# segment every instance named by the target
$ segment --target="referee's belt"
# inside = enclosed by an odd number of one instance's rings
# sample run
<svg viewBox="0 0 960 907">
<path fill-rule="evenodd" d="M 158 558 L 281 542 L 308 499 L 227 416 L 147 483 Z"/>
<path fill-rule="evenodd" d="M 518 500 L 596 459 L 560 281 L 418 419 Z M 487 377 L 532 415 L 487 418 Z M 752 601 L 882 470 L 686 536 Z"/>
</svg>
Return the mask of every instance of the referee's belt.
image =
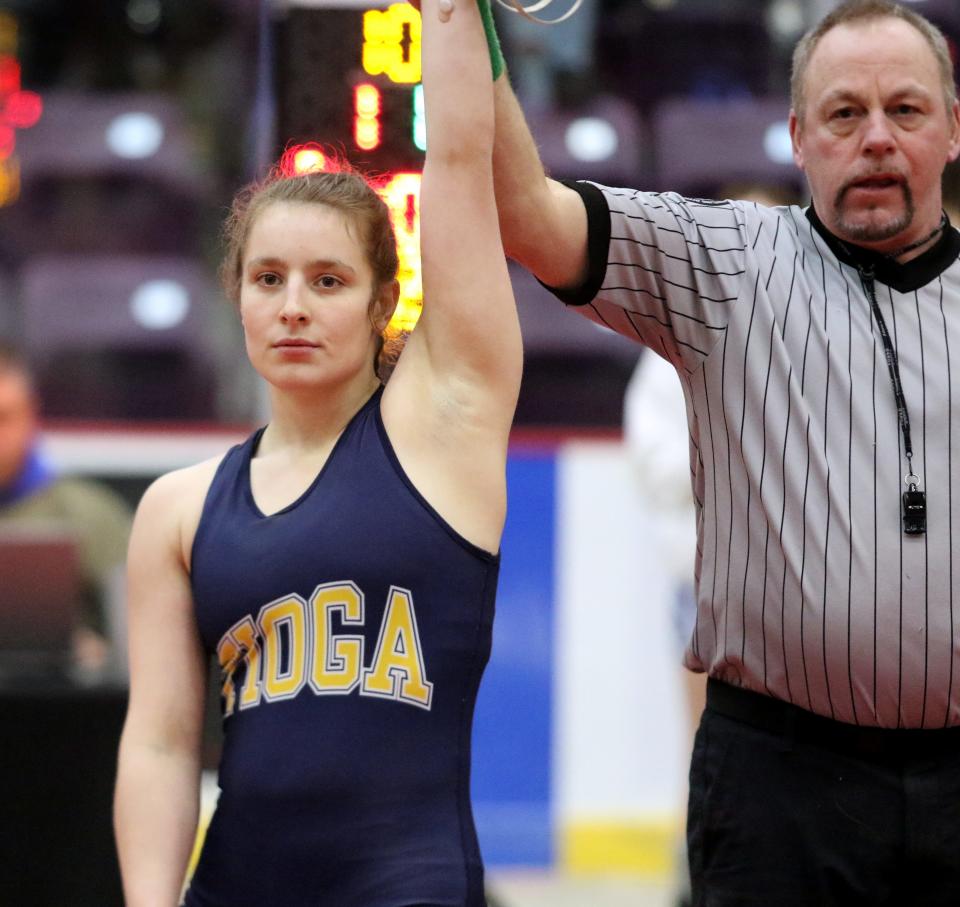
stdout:
<svg viewBox="0 0 960 907">
<path fill-rule="evenodd" d="M 855 725 L 830 719 L 781 700 L 739 688 L 710 677 L 707 683 L 706 706 L 708 710 L 753 727 L 781 736 L 785 742 L 805 743 L 840 752 L 867 758 L 936 758 L 949 754 L 960 755 L 960 726 L 931 729 L 895 729 Z"/>
</svg>

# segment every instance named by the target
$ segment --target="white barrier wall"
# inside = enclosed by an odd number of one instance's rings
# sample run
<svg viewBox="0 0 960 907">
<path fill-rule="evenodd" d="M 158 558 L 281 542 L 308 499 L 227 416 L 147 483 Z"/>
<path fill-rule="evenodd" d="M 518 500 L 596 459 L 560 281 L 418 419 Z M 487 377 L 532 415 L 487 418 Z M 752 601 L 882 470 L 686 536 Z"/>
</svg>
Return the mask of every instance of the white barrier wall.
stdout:
<svg viewBox="0 0 960 907">
<path fill-rule="evenodd" d="M 681 820 L 688 760 L 680 655 L 671 627 L 671 594 L 657 548 L 657 516 L 643 509 L 633 466 L 621 444 L 610 442 L 571 442 L 558 449 L 557 610 L 555 693 L 555 816 L 564 837 L 563 859 L 575 868 L 656 868 L 669 859 L 672 831 Z"/>
</svg>

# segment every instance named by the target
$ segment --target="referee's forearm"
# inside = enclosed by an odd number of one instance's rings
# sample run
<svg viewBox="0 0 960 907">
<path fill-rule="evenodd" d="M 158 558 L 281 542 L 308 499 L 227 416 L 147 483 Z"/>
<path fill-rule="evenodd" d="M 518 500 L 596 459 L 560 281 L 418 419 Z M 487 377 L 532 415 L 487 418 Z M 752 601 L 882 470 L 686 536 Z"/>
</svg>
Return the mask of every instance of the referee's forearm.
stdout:
<svg viewBox="0 0 960 907">
<path fill-rule="evenodd" d="M 494 180 L 502 237 L 507 255 L 526 264 L 529 253 L 525 255 L 529 247 L 535 246 L 534 237 L 536 222 L 532 215 L 539 210 L 542 214 L 544 205 L 550 202 L 545 173 L 536 146 L 506 75 L 496 81 L 494 90 L 495 104 Z"/>
<path fill-rule="evenodd" d="M 558 193 L 576 194 L 547 178 L 534 140 L 506 75 L 495 81 L 495 133 L 493 158 L 495 191 L 502 239 L 506 254 L 521 264 L 550 286 L 565 287 L 577 282 L 582 265 L 580 246 L 586 247 L 585 219 L 570 218 L 569 213 L 558 201 Z"/>
</svg>

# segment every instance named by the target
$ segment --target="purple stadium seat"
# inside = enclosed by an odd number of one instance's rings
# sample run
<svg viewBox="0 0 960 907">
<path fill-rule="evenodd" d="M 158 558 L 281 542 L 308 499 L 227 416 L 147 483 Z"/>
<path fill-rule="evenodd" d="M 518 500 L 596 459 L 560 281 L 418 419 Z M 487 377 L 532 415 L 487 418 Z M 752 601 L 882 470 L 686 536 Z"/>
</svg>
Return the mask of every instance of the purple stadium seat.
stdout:
<svg viewBox="0 0 960 907">
<path fill-rule="evenodd" d="M 530 113 L 528 117 L 530 127 L 548 173 L 555 178 L 587 178 L 615 185 L 634 185 L 643 180 L 643 128 L 638 113 L 629 102 L 612 95 L 599 95 L 575 110 L 554 110 Z M 591 142 L 589 131 L 585 138 L 586 143 L 585 154 L 578 157 L 571 147 L 571 140 L 579 123 L 580 128 L 590 129 L 589 121 L 606 123 L 616 137 L 616 148 L 606 157 L 600 158 L 593 156 L 603 148 Z M 604 139 L 602 134 L 596 138 L 602 143 Z"/>
<path fill-rule="evenodd" d="M 177 104 L 167 96 L 144 94 L 89 94 L 53 91 L 44 95 L 44 111 L 37 125 L 18 134 L 16 152 L 21 166 L 21 193 L 18 201 L 0 211 L 0 260 L 17 267 L 30 253 L 91 252 L 190 253 L 197 247 L 200 213 L 210 199 L 210 181 L 198 163 L 199 157 Z"/>
<path fill-rule="evenodd" d="M 786 125 L 789 110 L 787 101 L 782 98 L 716 101 L 676 99 L 663 102 L 656 110 L 652 124 L 655 159 L 655 179 L 652 187 L 662 191 L 674 190 L 688 195 L 714 197 L 720 187 L 731 182 L 744 182 L 785 185 L 799 192 L 804 185 L 802 175 L 792 162 Z"/>
<path fill-rule="evenodd" d="M 187 195 L 203 193 L 207 187 L 206 177 L 198 165 L 198 155 L 189 134 L 184 116 L 176 100 L 166 95 L 139 93 L 87 93 L 64 91 L 45 92 L 43 114 L 36 125 L 18 135 L 17 151 L 21 161 L 21 178 L 25 187 L 43 178 L 79 179 L 109 175 L 149 180 L 165 191 Z M 162 134 L 136 129 L 136 120 L 120 120 L 131 115 L 145 114 L 161 126 Z"/>
<path fill-rule="evenodd" d="M 223 304 L 205 268 L 193 259 L 155 256 L 61 256 L 32 258 L 23 269 L 21 283 L 23 342 L 36 370 L 46 415 L 57 417 L 173 420 L 214 418 L 217 356 L 212 334 L 214 325 L 212 305 Z"/>
</svg>

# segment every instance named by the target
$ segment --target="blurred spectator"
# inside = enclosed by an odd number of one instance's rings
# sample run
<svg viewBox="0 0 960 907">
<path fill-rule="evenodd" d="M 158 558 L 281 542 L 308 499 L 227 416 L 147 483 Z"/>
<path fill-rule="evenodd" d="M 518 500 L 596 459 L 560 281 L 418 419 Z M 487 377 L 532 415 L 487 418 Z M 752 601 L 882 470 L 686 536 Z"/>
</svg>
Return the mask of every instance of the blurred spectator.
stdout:
<svg viewBox="0 0 960 907">
<path fill-rule="evenodd" d="M 57 524 L 76 536 L 82 575 L 81 621 L 74 634 L 74 656 L 77 667 L 86 674 L 95 674 L 107 667 L 111 653 L 110 620 L 107 610 L 110 591 L 117 589 L 116 581 L 125 558 L 131 515 L 124 501 L 108 489 L 88 480 L 59 476 L 41 454 L 38 444 L 39 404 L 29 369 L 23 357 L 14 347 L 0 341 L 0 527 Z"/>
<path fill-rule="evenodd" d="M 658 561 L 667 575 L 677 668 L 681 672 L 686 711 L 686 745 L 688 754 L 705 704 L 707 676 L 682 669 L 681 658 L 695 629 L 696 617 L 695 561 L 696 547 L 696 516 L 691 489 L 690 440 L 685 415 L 685 400 L 676 368 L 653 351 L 645 351 L 641 356 L 626 391 L 624 406 L 624 439 L 635 470 L 640 496 L 656 527 L 653 543 L 656 547 Z M 674 891 L 676 907 L 687 907 L 690 902 L 690 883 L 684 835 L 678 836 Z M 678 812 L 685 813 L 685 804 L 678 804 Z"/>
</svg>

